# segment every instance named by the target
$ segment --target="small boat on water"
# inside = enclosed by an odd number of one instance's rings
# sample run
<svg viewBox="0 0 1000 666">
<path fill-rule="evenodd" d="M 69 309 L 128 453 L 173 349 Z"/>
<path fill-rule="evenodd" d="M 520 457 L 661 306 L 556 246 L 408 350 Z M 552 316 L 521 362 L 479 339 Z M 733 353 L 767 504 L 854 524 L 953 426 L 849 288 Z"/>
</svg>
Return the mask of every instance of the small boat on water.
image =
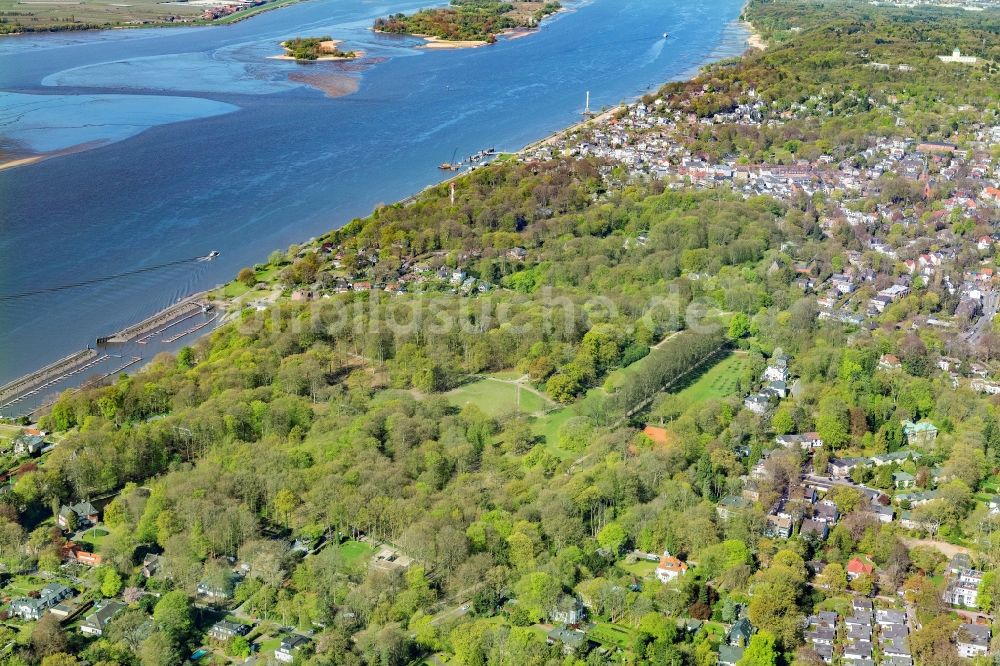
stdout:
<svg viewBox="0 0 1000 666">
<path fill-rule="evenodd" d="M 667 39 L 669 35 L 667 34 L 669 33 L 665 32 L 662 34 L 662 38 L 665 39 Z"/>
</svg>

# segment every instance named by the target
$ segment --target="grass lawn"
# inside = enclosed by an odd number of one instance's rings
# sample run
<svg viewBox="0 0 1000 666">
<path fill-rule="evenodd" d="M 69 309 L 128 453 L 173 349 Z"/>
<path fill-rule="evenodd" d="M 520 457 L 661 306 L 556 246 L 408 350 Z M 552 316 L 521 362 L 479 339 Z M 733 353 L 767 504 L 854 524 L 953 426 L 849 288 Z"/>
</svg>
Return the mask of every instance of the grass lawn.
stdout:
<svg viewBox="0 0 1000 666">
<path fill-rule="evenodd" d="M 18 0 L 0 0 L 0 11 L 9 16 L 9 21 L 37 29 L 55 25 L 76 25 L 97 24 L 102 25 L 134 21 L 164 21 L 170 15 L 188 18 L 200 18 L 203 8 L 197 6 L 165 5 L 157 0 L 131 0 L 127 3 L 119 3 L 112 0 L 55 0 L 51 2 L 37 2 L 29 3 Z"/>
<path fill-rule="evenodd" d="M 517 408 L 517 392 L 519 388 L 512 384 L 491 379 L 484 379 L 464 385 L 445 394 L 449 402 L 457 407 L 461 408 L 468 404 L 473 404 L 489 416 L 498 416 L 514 412 Z M 520 412 L 528 414 L 537 414 L 543 412 L 550 404 L 536 393 L 520 387 Z"/>
<path fill-rule="evenodd" d="M 824 600 L 816 606 L 817 610 L 833 611 L 844 617 L 849 617 L 852 613 L 852 598 L 845 596 L 836 596 Z"/>
<path fill-rule="evenodd" d="M 226 284 L 218 293 L 224 298 L 235 298 L 241 296 L 251 290 L 251 288 L 240 282 L 235 280 Z"/>
<path fill-rule="evenodd" d="M 361 566 L 364 561 L 372 555 L 374 551 L 364 542 L 349 540 L 339 546 L 339 551 L 344 559 L 345 563 L 352 568 Z"/>
<path fill-rule="evenodd" d="M 258 653 L 265 655 L 273 655 L 273 652 L 280 646 L 281 640 L 281 636 L 275 636 L 273 637 L 269 637 L 258 643 L 259 647 Z"/>
<path fill-rule="evenodd" d="M 3 589 L 3 594 L 7 596 L 16 597 L 22 597 L 27 596 L 29 592 L 41 590 L 46 585 L 46 581 L 38 577 L 23 575 L 19 575 L 12 578 Z"/>
<path fill-rule="evenodd" d="M 533 433 L 545 439 L 545 448 L 558 458 L 564 460 L 580 455 L 573 452 L 564 450 L 558 447 L 558 431 L 566 421 L 577 415 L 573 407 L 566 407 L 551 412 L 535 419 L 532 425 Z"/>
<path fill-rule="evenodd" d="M 624 627 L 608 623 L 598 623 L 594 628 L 589 631 L 587 635 L 590 639 L 609 647 L 615 647 L 626 648 L 631 644 L 633 637 L 632 631 Z"/>
<path fill-rule="evenodd" d="M 4 424 L 0 423 L 0 438 L 11 440 L 19 436 L 23 428 L 22 426 L 9 424 Z"/>
<path fill-rule="evenodd" d="M 14 639 L 17 644 L 25 645 L 29 643 L 32 630 L 35 624 L 34 622 L 26 622 L 18 627 L 18 632 Z"/>
<path fill-rule="evenodd" d="M 650 577 L 654 573 L 658 563 L 656 562 L 645 560 L 639 560 L 630 564 L 619 564 L 619 567 L 633 575 L 641 578 Z"/>
<path fill-rule="evenodd" d="M 703 626 L 704 630 L 707 634 L 709 638 L 713 643 L 721 641 L 726 635 L 727 631 L 722 622 L 706 621 Z"/>
<path fill-rule="evenodd" d="M 744 354 L 736 352 L 724 357 L 700 375 L 692 382 L 676 393 L 679 397 L 692 402 L 700 402 L 708 399 L 725 397 L 733 394 L 736 390 L 737 378 L 742 372 L 747 360 Z"/>
<path fill-rule="evenodd" d="M 80 540 L 96 547 L 100 546 L 109 534 L 107 530 L 100 527 L 90 528 L 82 535 Z"/>
</svg>

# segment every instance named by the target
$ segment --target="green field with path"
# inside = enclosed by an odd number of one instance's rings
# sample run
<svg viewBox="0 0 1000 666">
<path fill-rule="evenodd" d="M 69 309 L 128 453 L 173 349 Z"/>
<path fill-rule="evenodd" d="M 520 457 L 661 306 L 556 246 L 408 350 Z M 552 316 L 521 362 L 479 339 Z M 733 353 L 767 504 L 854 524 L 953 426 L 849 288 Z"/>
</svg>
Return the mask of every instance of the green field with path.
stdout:
<svg viewBox="0 0 1000 666">
<path fill-rule="evenodd" d="M 452 405 L 461 408 L 469 404 L 473 404 L 489 416 L 499 416 L 515 412 L 518 408 L 517 390 L 518 386 L 510 382 L 487 378 L 471 382 L 446 393 L 445 396 Z M 522 386 L 520 390 L 520 414 L 539 414 L 550 406 L 547 400 L 531 390 Z"/>
</svg>

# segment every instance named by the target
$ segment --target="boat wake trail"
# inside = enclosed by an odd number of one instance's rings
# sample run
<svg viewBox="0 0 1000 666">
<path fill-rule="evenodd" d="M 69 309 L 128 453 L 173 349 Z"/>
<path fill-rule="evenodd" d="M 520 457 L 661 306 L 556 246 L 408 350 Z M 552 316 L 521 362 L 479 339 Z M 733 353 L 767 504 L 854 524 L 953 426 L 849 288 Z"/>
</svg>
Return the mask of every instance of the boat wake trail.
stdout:
<svg viewBox="0 0 1000 666">
<path fill-rule="evenodd" d="M 171 267 L 187 264 L 192 264 L 212 259 L 218 254 L 214 252 L 208 255 L 173 261 L 115 274 L 93 278 L 78 282 L 59 285 L 14 294 L 0 295 L 0 302 L 7 302 L 41 295 L 54 293 L 117 280 L 161 270 Z"/>
</svg>

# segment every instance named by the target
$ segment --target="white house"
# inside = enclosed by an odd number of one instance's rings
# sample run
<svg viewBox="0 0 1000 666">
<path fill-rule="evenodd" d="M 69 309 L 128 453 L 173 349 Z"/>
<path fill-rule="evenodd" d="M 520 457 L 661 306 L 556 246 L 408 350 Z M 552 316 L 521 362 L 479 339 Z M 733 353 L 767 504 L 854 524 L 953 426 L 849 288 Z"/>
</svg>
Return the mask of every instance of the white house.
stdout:
<svg viewBox="0 0 1000 666">
<path fill-rule="evenodd" d="M 675 557 L 670 555 L 668 551 L 664 551 L 664 555 L 660 559 L 655 572 L 656 577 L 663 583 L 667 583 L 678 578 L 686 573 L 688 566 L 682 561 Z"/>
<path fill-rule="evenodd" d="M 958 654 L 966 659 L 988 654 L 991 629 L 987 626 L 968 624 L 963 624 L 958 631 L 956 642 Z"/>
</svg>

